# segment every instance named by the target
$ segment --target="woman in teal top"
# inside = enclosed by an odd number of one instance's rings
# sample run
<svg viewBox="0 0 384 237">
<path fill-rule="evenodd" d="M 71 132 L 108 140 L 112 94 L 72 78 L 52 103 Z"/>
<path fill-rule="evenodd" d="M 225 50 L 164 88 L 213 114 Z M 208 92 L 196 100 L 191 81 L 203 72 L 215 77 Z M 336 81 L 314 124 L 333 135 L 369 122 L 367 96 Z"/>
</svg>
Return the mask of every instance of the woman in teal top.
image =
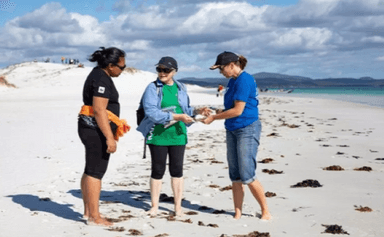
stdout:
<svg viewBox="0 0 384 237">
<path fill-rule="evenodd" d="M 225 110 L 220 113 L 208 117 L 202 122 L 209 124 L 213 121 L 219 119 L 225 119 L 227 151 L 227 156 L 229 175 L 232 182 L 232 188 L 235 213 L 234 218 L 239 219 L 242 214 L 242 207 L 244 195 L 244 187 L 246 184 L 261 207 L 261 219 L 268 220 L 272 218 L 268 208 L 263 188 L 259 181 L 257 180 L 256 171 L 257 164 L 256 159 L 258 148 L 260 142 L 261 124 L 258 115 L 258 99 L 257 86 L 253 77 L 245 71 L 243 71 L 247 63 L 247 59 L 231 52 L 223 52 L 217 56 L 216 62 L 210 69 L 219 69 L 221 74 L 230 80 L 227 86 L 227 90 L 224 96 L 224 104 Z"/>
<path fill-rule="evenodd" d="M 189 98 L 184 85 L 173 78 L 178 69 L 176 60 L 171 57 L 163 57 L 156 66 L 158 77 L 156 81 L 148 85 L 143 95 L 142 104 L 145 112 L 145 116 L 136 130 L 141 132 L 146 139 L 151 153 L 151 175 L 150 184 L 152 208 L 147 213 L 151 215 L 156 215 L 159 207 L 159 199 L 162 183 L 162 179 L 165 172 L 167 155 L 169 158 L 169 169 L 171 177 L 171 184 L 174 196 L 175 215 L 182 216 L 181 204 L 183 187 L 183 164 L 185 147 L 187 143 L 187 130 L 186 126 L 193 122 L 192 116 L 199 113 L 207 115 L 209 109 L 205 108 L 196 110 L 189 105 Z"/>
</svg>

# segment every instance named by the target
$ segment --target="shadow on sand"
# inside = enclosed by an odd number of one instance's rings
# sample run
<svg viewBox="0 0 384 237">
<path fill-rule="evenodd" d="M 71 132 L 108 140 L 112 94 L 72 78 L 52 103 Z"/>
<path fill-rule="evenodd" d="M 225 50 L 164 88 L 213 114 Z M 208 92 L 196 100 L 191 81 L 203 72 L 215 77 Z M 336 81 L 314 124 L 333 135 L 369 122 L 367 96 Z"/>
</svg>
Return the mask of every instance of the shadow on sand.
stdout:
<svg viewBox="0 0 384 237">
<path fill-rule="evenodd" d="M 62 218 L 75 221 L 81 221 L 82 216 L 80 213 L 73 211 L 70 207 L 74 205 L 68 204 L 60 204 L 53 201 L 48 198 L 40 198 L 40 197 L 28 194 L 16 194 L 18 195 L 13 195 L 5 196 L 12 198 L 12 201 L 32 211 L 41 212 L 47 212 Z"/>
<path fill-rule="evenodd" d="M 151 208 L 150 201 L 151 203 L 150 192 L 140 191 L 117 190 L 113 191 L 101 191 L 100 198 L 101 203 L 106 202 L 115 203 L 119 203 L 139 209 L 146 211 Z M 215 211 L 215 209 L 197 204 L 192 204 L 189 200 L 183 199 L 182 203 L 182 207 L 185 208 L 200 212 L 211 213 Z M 169 212 L 174 211 L 167 208 L 161 206 L 161 203 L 173 203 L 173 197 L 165 195 L 166 194 L 161 194 L 160 201 L 160 205 L 159 210 L 167 211 Z M 81 190 L 75 189 L 67 192 L 78 198 L 82 198 Z M 165 199 L 161 197 L 166 196 Z"/>
</svg>

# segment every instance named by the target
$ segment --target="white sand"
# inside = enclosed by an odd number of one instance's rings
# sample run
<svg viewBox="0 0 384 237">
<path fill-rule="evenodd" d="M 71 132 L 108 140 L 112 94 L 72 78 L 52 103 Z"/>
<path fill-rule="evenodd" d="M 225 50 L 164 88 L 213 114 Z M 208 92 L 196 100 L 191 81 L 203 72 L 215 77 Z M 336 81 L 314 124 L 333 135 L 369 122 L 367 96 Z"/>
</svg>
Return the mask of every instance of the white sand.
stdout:
<svg viewBox="0 0 384 237">
<path fill-rule="evenodd" d="M 115 79 L 120 95 L 121 117 L 126 119 L 133 129 L 118 142 L 118 151 L 111 156 L 110 165 L 104 179 L 101 197 L 101 212 L 108 216 L 122 220 L 114 225 L 125 229 L 121 232 L 110 231 L 105 228 L 87 226 L 79 219 L 83 209 L 79 185 L 84 166 L 84 149 L 77 134 L 77 114 L 82 104 L 82 85 L 91 68 L 78 68 L 66 65 L 38 63 L 27 63 L 0 70 L 0 75 L 6 74 L 8 82 L 17 85 L 18 89 L 0 89 L 0 175 L 0 236 L 104 236 L 128 236 L 130 229 L 136 229 L 146 236 L 154 236 L 166 233 L 170 236 L 211 236 L 247 234 L 253 231 L 269 232 L 271 236 L 329 236 L 322 225 L 339 225 L 352 236 L 384 236 L 383 219 L 384 203 L 382 199 L 384 192 L 384 162 L 375 159 L 384 157 L 384 109 L 343 102 L 316 99 L 269 97 L 262 94 L 260 108 L 263 130 L 258 159 L 273 158 L 274 162 L 267 164 L 258 163 L 257 173 L 266 191 L 276 193 L 275 197 L 267 198 L 274 220 L 265 222 L 254 216 L 260 213 L 259 207 L 247 188 L 244 205 L 244 215 L 238 222 L 232 219 L 233 208 L 231 191 L 219 191 L 230 184 L 226 168 L 225 143 L 225 133 L 222 120 L 207 126 L 197 122 L 189 130 L 189 142 L 185 157 L 185 188 L 183 206 L 185 212 L 194 211 L 198 215 L 187 215 L 180 220 L 190 219 L 192 223 L 166 220 L 163 215 L 151 219 L 142 214 L 150 205 L 149 189 L 150 157 L 142 160 L 143 138 L 136 130 L 135 111 L 145 86 L 155 79 L 156 75 L 148 72 L 140 72 L 133 75 L 126 73 Z M 192 105 L 221 105 L 223 99 L 215 97 L 215 90 L 188 86 Z M 316 180 L 323 186 L 318 188 L 293 188 L 289 187 L 308 179 Z M 164 178 L 163 193 L 172 196 L 168 171 Z M 161 202 L 161 211 L 167 213 L 174 208 L 172 203 Z M 342 166 L 345 171 L 327 171 L 322 169 L 334 165 Z M 373 212 L 357 212 L 355 206 L 370 207 Z M 261 171 L 265 169 L 283 171 L 283 174 L 268 174 Z M 369 172 L 353 170 L 367 165 L 373 169 Z M 213 214 L 213 210 L 224 210 L 225 214 Z M 301 125 L 296 128 L 281 125 Z M 210 210 L 198 210 L 204 205 Z M 217 228 L 206 225 L 217 224 Z M 205 226 L 197 225 L 200 220 Z M 279 136 L 267 136 L 274 133 Z M 209 187 L 217 184 L 217 188 Z"/>
</svg>

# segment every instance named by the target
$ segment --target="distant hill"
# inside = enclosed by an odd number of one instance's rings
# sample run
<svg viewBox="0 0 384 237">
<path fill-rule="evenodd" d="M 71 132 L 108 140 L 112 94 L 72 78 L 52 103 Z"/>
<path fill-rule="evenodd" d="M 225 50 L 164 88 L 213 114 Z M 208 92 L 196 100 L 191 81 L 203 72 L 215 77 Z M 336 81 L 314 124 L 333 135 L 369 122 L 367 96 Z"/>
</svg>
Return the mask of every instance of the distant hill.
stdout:
<svg viewBox="0 0 384 237">
<path fill-rule="evenodd" d="M 293 88 L 324 87 L 347 86 L 369 86 L 384 87 L 384 79 L 374 79 L 370 77 L 362 77 L 358 79 L 350 78 L 335 78 L 317 79 L 313 79 L 308 77 L 294 76 L 275 73 L 261 72 L 251 75 L 254 77 L 257 84 L 259 88 Z M 204 87 L 216 87 L 220 84 L 226 86 L 229 80 L 225 78 L 221 77 L 222 78 L 183 78 L 178 80 L 184 83 L 198 85 Z"/>
</svg>

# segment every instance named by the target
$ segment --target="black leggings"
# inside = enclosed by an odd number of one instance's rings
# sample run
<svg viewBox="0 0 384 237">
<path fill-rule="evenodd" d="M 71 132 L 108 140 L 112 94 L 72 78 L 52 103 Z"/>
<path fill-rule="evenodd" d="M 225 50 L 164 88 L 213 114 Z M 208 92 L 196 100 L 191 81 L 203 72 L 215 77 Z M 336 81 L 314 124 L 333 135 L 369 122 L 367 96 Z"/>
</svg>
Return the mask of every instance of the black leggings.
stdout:
<svg viewBox="0 0 384 237">
<path fill-rule="evenodd" d="M 152 164 L 151 165 L 151 178 L 156 179 L 162 179 L 165 172 L 167 154 L 169 154 L 169 169 L 171 177 L 178 178 L 183 177 L 183 162 L 185 149 L 185 145 L 181 146 L 158 146 L 149 144 L 150 151 Z"/>
<path fill-rule="evenodd" d="M 86 160 L 84 173 L 87 175 L 101 180 L 106 172 L 108 165 L 110 154 L 106 152 L 107 148 L 106 141 L 105 137 L 99 128 L 89 128 L 84 126 L 79 123 L 78 128 L 78 133 L 81 140 L 85 147 L 85 156 Z"/>
</svg>

